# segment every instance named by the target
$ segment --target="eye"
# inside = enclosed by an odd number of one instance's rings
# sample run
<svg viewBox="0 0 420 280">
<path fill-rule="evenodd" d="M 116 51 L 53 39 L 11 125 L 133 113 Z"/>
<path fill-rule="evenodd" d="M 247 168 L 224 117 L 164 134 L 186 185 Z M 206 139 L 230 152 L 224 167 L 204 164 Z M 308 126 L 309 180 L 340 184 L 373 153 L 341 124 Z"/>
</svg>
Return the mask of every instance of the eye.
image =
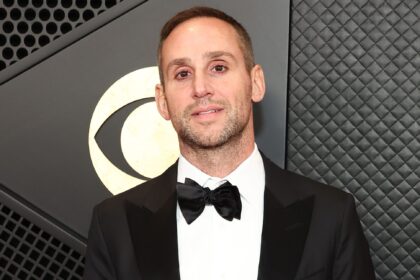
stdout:
<svg viewBox="0 0 420 280">
<path fill-rule="evenodd" d="M 224 65 L 219 64 L 214 66 L 213 66 L 211 70 L 215 72 L 225 72 L 227 69 L 228 68 Z"/>
<path fill-rule="evenodd" d="M 191 73 L 190 72 L 186 70 L 182 70 L 182 71 L 177 72 L 175 76 L 176 79 L 181 80 L 187 78 L 189 76 L 190 76 Z"/>
</svg>

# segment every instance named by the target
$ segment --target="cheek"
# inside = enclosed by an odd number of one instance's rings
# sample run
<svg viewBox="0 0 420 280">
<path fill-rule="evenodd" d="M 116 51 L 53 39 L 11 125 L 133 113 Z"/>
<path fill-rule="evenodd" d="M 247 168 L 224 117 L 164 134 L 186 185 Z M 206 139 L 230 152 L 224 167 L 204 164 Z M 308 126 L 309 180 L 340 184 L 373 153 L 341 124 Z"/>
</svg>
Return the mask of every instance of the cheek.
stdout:
<svg viewBox="0 0 420 280">
<path fill-rule="evenodd" d="M 184 104 L 188 101 L 189 91 L 187 86 L 186 83 L 178 83 L 168 82 L 166 91 L 167 105 L 169 109 L 173 112 L 174 112 L 186 106 L 182 105 Z"/>
<path fill-rule="evenodd" d="M 234 92 L 236 93 L 235 97 L 235 101 L 234 101 L 237 105 L 237 106 L 242 108 L 243 109 L 248 107 L 252 105 L 252 90 L 251 85 L 247 83 L 247 84 L 242 86 L 242 87 L 237 88 Z"/>
<path fill-rule="evenodd" d="M 176 106 L 172 103 L 174 102 L 169 101 L 167 104 L 167 106 L 168 112 L 171 118 L 175 115 L 176 111 L 175 113 L 174 108 L 176 108 Z"/>
<path fill-rule="evenodd" d="M 237 108 L 238 112 L 236 113 L 238 114 L 245 118 L 251 113 L 253 104 L 252 99 L 252 94 L 249 89 L 244 90 L 243 88 L 242 95 L 236 99 L 235 104 Z"/>
<path fill-rule="evenodd" d="M 167 104 L 168 111 L 172 119 L 182 115 L 182 112 L 184 107 L 182 104 L 181 100 L 173 98 L 172 99 L 168 99 Z"/>
</svg>

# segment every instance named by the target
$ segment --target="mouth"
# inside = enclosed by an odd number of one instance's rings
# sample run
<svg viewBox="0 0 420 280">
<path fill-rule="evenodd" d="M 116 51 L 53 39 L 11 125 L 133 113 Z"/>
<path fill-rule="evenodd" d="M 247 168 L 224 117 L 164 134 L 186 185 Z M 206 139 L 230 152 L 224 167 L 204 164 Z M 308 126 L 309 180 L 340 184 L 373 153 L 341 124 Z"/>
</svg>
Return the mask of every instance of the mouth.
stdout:
<svg viewBox="0 0 420 280">
<path fill-rule="evenodd" d="M 222 108 L 203 108 L 201 109 L 196 110 L 191 114 L 194 116 L 203 116 L 212 114 L 217 113 L 223 110 Z"/>
</svg>

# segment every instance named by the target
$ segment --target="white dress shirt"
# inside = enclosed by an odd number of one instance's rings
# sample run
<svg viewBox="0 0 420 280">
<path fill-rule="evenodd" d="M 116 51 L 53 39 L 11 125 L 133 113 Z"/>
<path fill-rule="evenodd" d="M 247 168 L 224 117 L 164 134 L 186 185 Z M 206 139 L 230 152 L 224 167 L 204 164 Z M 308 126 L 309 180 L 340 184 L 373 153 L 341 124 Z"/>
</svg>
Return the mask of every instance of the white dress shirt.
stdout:
<svg viewBox="0 0 420 280">
<path fill-rule="evenodd" d="M 180 275 L 182 280 L 220 280 L 224 279 L 235 280 L 256 280 L 258 275 L 263 217 L 265 174 L 261 156 L 255 144 L 253 153 L 232 172 L 224 178 L 218 178 L 207 175 L 187 161 L 184 157 L 180 157 L 178 165 L 178 182 L 184 183 L 186 176 L 204 187 L 208 187 L 213 190 L 227 180 L 233 185 L 237 186 L 241 195 L 242 209 L 240 220 L 227 221 L 218 214 L 212 205 L 206 205 L 202 214 L 188 226 L 178 204 L 177 209 L 177 226 Z"/>
</svg>

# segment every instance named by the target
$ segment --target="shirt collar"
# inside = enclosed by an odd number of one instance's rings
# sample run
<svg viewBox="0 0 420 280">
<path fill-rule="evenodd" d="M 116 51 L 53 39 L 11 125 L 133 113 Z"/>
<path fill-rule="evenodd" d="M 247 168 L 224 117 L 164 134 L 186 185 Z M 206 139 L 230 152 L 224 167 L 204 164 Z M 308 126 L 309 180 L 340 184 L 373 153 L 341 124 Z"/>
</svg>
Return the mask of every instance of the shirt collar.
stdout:
<svg viewBox="0 0 420 280">
<path fill-rule="evenodd" d="M 260 189 L 265 187 L 265 175 L 263 161 L 256 144 L 255 143 L 254 149 L 250 156 L 246 159 L 234 170 L 224 178 L 211 177 L 193 165 L 185 158 L 181 154 L 178 164 L 178 182 L 184 182 L 186 177 L 187 177 L 195 181 L 202 186 L 206 185 L 211 181 L 217 182 L 217 184 L 208 184 L 209 189 L 214 189 L 225 181 L 229 181 L 232 185 L 236 185 L 238 188 L 242 198 L 249 202 L 259 199 L 264 192 Z"/>
</svg>

